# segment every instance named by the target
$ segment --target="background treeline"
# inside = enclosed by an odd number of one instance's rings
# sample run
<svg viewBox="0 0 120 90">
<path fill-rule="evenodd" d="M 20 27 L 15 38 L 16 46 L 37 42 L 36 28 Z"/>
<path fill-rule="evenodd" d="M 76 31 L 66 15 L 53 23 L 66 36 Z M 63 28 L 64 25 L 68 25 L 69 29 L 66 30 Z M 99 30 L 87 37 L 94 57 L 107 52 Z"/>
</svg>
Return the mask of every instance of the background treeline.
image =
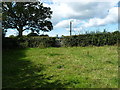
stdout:
<svg viewBox="0 0 120 90">
<path fill-rule="evenodd" d="M 79 46 L 97 46 L 112 45 L 118 45 L 118 44 L 120 41 L 120 32 L 118 31 L 114 31 L 116 32 L 108 33 L 110 32 L 97 33 L 85 34 L 70 36 L 64 36 L 60 38 L 56 37 L 37 36 L 33 36 L 29 37 L 28 36 L 20 37 L 4 37 L 3 40 L 3 44 L 2 42 L 3 48 L 21 48 L 36 47 L 44 48 L 45 47 L 53 47 L 62 46 L 66 47 Z"/>
</svg>

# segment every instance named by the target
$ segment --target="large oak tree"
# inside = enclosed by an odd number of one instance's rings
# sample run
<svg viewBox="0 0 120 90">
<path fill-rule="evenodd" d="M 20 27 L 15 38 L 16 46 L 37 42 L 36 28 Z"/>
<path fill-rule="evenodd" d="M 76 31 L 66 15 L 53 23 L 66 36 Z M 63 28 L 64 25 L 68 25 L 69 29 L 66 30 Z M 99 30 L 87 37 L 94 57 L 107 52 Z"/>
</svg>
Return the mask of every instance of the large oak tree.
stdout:
<svg viewBox="0 0 120 90">
<path fill-rule="evenodd" d="M 17 36 L 22 36 L 23 32 L 23 31 L 28 30 L 30 30 L 35 31 L 39 33 L 40 30 L 45 31 L 47 32 L 52 30 L 53 28 L 51 21 L 50 22 L 52 12 L 50 7 L 44 7 L 42 3 L 38 2 L 3 2 L 2 5 L 2 26 L 3 30 L 11 28 L 13 29 L 17 29 L 19 33 L 20 34 Z"/>
</svg>

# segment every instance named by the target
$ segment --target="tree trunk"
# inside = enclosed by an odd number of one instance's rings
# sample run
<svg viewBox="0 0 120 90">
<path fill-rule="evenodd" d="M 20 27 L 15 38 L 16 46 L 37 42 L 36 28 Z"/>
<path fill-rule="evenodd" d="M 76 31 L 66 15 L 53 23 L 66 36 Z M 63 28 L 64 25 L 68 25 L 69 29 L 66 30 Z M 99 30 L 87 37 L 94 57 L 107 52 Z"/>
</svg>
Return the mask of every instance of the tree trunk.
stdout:
<svg viewBox="0 0 120 90">
<path fill-rule="evenodd" d="M 22 37 L 23 32 L 23 28 L 21 26 L 21 29 L 20 27 L 18 31 L 19 33 L 18 37 Z"/>
<path fill-rule="evenodd" d="M 19 35 L 17 36 L 22 37 L 22 35 L 23 31 L 19 31 Z"/>
</svg>

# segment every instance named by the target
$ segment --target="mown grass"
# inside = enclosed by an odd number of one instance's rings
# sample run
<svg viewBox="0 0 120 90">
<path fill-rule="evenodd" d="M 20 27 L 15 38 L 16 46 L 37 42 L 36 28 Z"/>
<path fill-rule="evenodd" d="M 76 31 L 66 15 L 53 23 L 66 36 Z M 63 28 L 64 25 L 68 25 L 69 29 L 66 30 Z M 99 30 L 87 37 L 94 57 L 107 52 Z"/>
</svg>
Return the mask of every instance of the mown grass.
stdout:
<svg viewBox="0 0 120 90">
<path fill-rule="evenodd" d="M 4 50 L 3 53 L 3 88 L 28 88 L 26 87 L 33 88 L 117 88 L 118 86 L 118 61 L 117 46 L 104 46 L 100 47 L 72 47 L 64 48 L 66 47 L 56 48 L 42 48 L 44 49 L 36 48 L 18 49 L 14 50 Z"/>
</svg>

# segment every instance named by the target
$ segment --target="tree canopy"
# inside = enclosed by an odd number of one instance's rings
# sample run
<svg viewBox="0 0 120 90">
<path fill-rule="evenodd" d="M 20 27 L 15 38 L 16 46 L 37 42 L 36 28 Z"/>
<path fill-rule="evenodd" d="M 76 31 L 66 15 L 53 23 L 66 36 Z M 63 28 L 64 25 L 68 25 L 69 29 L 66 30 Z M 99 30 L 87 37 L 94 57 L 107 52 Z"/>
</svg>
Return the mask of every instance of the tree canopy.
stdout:
<svg viewBox="0 0 120 90">
<path fill-rule="evenodd" d="M 33 31 L 31 32 L 36 31 L 38 34 L 40 30 L 43 31 L 47 32 L 52 30 L 53 28 L 51 21 L 50 22 L 52 12 L 50 7 L 44 7 L 42 3 L 40 2 L 3 2 L 2 5 L 2 20 L 3 18 L 2 24 L 3 30 L 11 28 L 13 29 L 17 29 L 19 33 L 18 37 L 19 36 L 22 36 L 23 32 L 23 31 L 27 30 L 31 30 Z"/>
</svg>

